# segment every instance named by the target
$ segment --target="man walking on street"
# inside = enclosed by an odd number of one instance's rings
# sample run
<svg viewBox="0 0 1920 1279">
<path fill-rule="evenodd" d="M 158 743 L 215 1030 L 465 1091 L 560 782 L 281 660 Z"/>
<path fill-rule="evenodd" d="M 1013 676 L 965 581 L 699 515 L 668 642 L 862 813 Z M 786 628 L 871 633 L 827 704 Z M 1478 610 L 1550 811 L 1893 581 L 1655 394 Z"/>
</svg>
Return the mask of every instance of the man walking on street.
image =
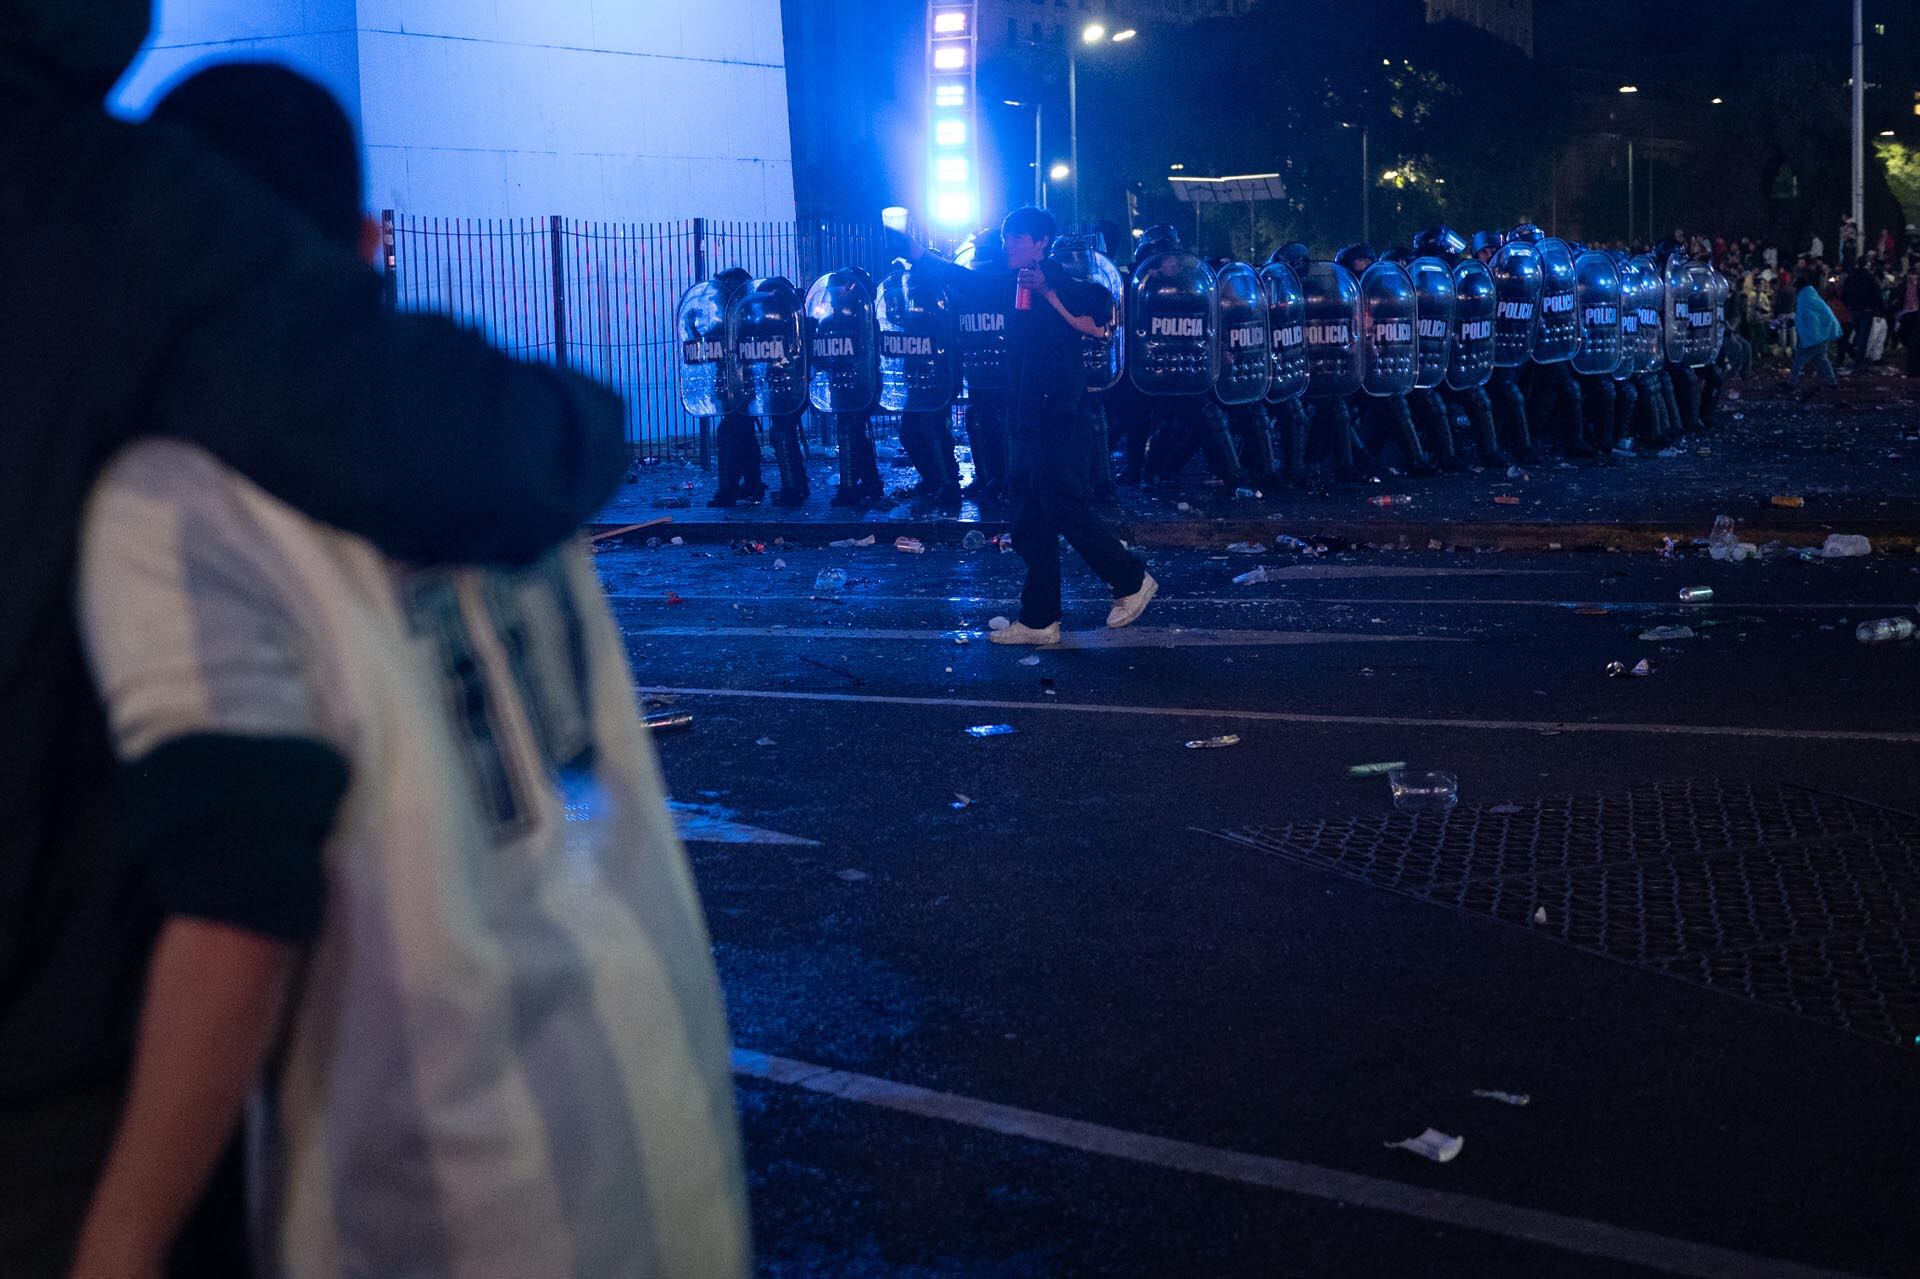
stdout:
<svg viewBox="0 0 1920 1279">
<path fill-rule="evenodd" d="M 1842 286 L 1841 298 L 1851 317 L 1852 330 L 1851 341 L 1852 369 L 1857 372 L 1868 364 L 1868 346 L 1875 320 L 1883 302 L 1871 258 L 1860 258 L 1855 261 Z"/>
<path fill-rule="evenodd" d="M 1006 266 L 1016 271 L 1008 348 L 1014 391 L 1010 439 L 1014 547 L 1028 567 L 1018 622 L 990 636 L 994 643 L 1046 645 L 1059 642 L 1062 610 L 1059 539 L 1064 537 L 1112 591 L 1114 600 L 1106 625 L 1117 628 L 1135 622 L 1159 589 L 1155 580 L 1093 512 L 1079 418 L 1086 382 L 1081 337 L 1105 333 L 1101 319 L 1111 314 L 1111 300 L 1090 295 L 1097 287 L 1074 280 L 1046 255 L 1057 228 L 1050 214 L 1029 206 L 1009 212 L 1001 227 Z M 918 244 L 913 249 L 917 265 L 945 273 L 964 270 L 926 254 Z"/>
</svg>

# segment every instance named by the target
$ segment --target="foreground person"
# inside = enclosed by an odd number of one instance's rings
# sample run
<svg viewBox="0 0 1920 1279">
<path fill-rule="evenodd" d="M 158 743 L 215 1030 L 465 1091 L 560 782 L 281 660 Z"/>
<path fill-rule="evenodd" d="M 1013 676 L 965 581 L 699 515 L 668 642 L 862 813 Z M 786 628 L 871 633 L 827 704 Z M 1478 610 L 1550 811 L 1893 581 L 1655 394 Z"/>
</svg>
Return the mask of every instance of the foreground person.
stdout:
<svg viewBox="0 0 1920 1279">
<path fill-rule="evenodd" d="M 621 643 L 584 551 L 577 543 L 518 570 L 418 569 L 301 515 L 193 445 L 154 441 L 123 450 L 95 489 L 84 531 L 80 597 L 84 636 L 125 773 L 126 835 L 165 921 L 154 951 L 126 1109 L 81 1238 L 73 1279 L 154 1277 L 251 1096 L 252 1245 L 265 1273 L 295 1277 L 633 1275 L 728 1279 L 748 1272 L 744 1192 L 719 992 L 697 899 L 637 710 Z M 224 66 L 189 79 L 159 108 L 325 226 L 352 225 L 359 180 L 325 162 L 357 154 L 346 119 L 321 89 L 278 67 Z"/>
</svg>

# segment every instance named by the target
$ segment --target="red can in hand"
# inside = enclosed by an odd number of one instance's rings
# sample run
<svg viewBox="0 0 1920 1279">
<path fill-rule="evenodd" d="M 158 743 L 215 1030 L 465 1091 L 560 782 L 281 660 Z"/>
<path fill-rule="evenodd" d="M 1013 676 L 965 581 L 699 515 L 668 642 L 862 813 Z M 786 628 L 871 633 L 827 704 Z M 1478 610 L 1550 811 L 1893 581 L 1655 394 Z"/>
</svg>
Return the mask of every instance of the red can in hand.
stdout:
<svg viewBox="0 0 1920 1279">
<path fill-rule="evenodd" d="M 1015 309 L 1019 311 L 1027 311 L 1031 309 L 1032 299 L 1031 290 L 1025 286 L 1017 286 L 1014 303 Z"/>
</svg>

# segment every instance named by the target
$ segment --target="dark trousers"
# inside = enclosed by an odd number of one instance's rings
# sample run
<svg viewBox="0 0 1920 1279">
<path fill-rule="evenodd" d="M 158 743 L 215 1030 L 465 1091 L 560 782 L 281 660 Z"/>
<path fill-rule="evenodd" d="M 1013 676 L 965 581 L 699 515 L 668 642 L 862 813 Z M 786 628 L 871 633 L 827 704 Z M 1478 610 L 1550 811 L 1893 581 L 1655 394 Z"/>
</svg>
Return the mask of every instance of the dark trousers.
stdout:
<svg viewBox="0 0 1920 1279">
<path fill-rule="evenodd" d="M 1005 393 L 1000 391 L 973 390 L 969 392 L 966 414 L 966 430 L 974 467 L 973 491 L 979 496 L 995 497 L 1004 492 L 1009 461 L 1007 430 L 1008 405 Z"/>
<path fill-rule="evenodd" d="M 1900 318 L 1898 326 L 1898 337 L 1905 353 L 1905 374 L 1910 377 L 1920 377 L 1920 312 L 1910 312 Z"/>
<path fill-rule="evenodd" d="M 1855 311 L 1852 320 L 1854 331 L 1851 345 L 1853 361 L 1856 368 L 1866 363 L 1866 355 L 1875 318 L 1874 313 Z"/>
<path fill-rule="evenodd" d="M 1091 510 L 1085 448 L 1076 418 L 1058 417 L 1016 426 L 1012 438 L 1011 492 L 1013 497 L 1012 532 L 1014 546 L 1027 568 L 1019 620 L 1028 627 L 1043 628 L 1059 621 L 1062 615 L 1060 537 L 1064 538 L 1118 598 L 1138 592 L 1144 579 L 1144 566 Z"/>
</svg>

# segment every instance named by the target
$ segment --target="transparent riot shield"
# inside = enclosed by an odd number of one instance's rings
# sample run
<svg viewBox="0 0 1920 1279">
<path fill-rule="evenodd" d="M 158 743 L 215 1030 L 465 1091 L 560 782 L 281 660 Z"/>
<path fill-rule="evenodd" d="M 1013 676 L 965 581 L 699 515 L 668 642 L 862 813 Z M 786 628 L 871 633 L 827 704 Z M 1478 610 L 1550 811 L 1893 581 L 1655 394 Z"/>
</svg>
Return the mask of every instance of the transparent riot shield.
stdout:
<svg viewBox="0 0 1920 1279">
<path fill-rule="evenodd" d="M 1223 404 L 1234 405 L 1253 403 L 1265 397 L 1271 377 L 1272 356 L 1267 294 L 1256 270 L 1245 262 L 1227 262 L 1216 271 L 1221 343 L 1221 371 L 1214 390 Z"/>
<path fill-rule="evenodd" d="M 1633 303 L 1638 321 L 1639 346 L 1636 351 L 1637 371 L 1644 373 L 1656 371 L 1665 363 L 1667 352 L 1666 287 L 1664 273 L 1647 254 L 1632 259 L 1636 280 Z"/>
<path fill-rule="evenodd" d="M 1483 386 L 1490 379 L 1494 366 L 1495 341 L 1494 336 L 1498 297 L 1492 273 L 1485 265 L 1473 259 L 1464 259 L 1453 267 L 1454 304 L 1451 349 L 1445 384 L 1452 390 L 1467 390 Z"/>
<path fill-rule="evenodd" d="M 1522 241 L 1505 244 L 1495 256 L 1491 265 L 1497 300 L 1494 328 L 1494 360 L 1496 368 L 1519 368 L 1530 358 L 1538 321 L 1537 311 L 1542 283 L 1542 271 L 1538 254 L 1533 245 Z"/>
<path fill-rule="evenodd" d="M 896 270 L 881 285 L 876 305 L 880 375 L 879 406 L 885 412 L 931 412 L 949 406 L 959 390 L 959 367 L 953 314 L 946 290 L 936 279 L 924 272 Z"/>
<path fill-rule="evenodd" d="M 1014 272 L 1001 269 L 975 269 L 953 292 L 957 352 L 965 388 L 970 392 L 997 392 L 1009 389 L 1007 345 L 1014 294 Z"/>
<path fill-rule="evenodd" d="M 1056 241 L 1050 256 L 1062 266 L 1072 278 L 1103 293 L 1104 300 L 1089 293 L 1089 300 L 1099 304 L 1093 317 L 1107 329 L 1106 338 L 1083 335 L 1082 340 L 1089 390 L 1104 391 L 1117 384 L 1124 370 L 1125 327 L 1122 313 L 1125 283 L 1115 263 L 1097 248 L 1093 237 L 1065 237 Z"/>
<path fill-rule="evenodd" d="M 1348 270 L 1331 261 L 1313 261 L 1301 279 L 1305 303 L 1305 338 L 1309 371 L 1307 395 L 1314 398 L 1350 396 L 1361 389 L 1363 381 L 1363 361 L 1361 337 L 1362 305 L 1359 283 Z"/>
<path fill-rule="evenodd" d="M 1212 390 L 1219 374 L 1218 298 L 1213 270 L 1192 253 L 1179 250 L 1151 255 L 1135 269 L 1128 301 L 1128 374 L 1140 391 L 1154 396 L 1199 394 Z"/>
<path fill-rule="evenodd" d="M 1447 263 L 1438 257 L 1425 256 L 1414 259 L 1408 268 L 1415 291 L 1417 356 L 1415 375 L 1416 388 L 1426 389 L 1440 386 L 1446 379 L 1451 352 L 1454 305 L 1454 282 L 1452 272 Z"/>
<path fill-rule="evenodd" d="M 679 383 L 682 405 L 689 414 L 701 417 L 716 417 L 740 410 L 745 404 L 735 361 L 727 293 L 716 280 L 699 281 L 684 292 L 677 307 L 676 330 L 680 348 Z"/>
<path fill-rule="evenodd" d="M 1581 374 L 1610 376 L 1621 360 L 1621 288 L 1618 270 L 1610 257 L 1603 252 L 1591 251 L 1580 256 L 1574 263 L 1576 308 L 1579 324 L 1579 344 L 1573 356 L 1574 369 Z"/>
<path fill-rule="evenodd" d="M 1709 364 L 1718 360 L 1725 345 L 1727 334 L 1726 309 L 1731 293 L 1731 285 L 1727 278 L 1716 268 L 1709 266 L 1710 288 L 1710 301 L 1714 318 L 1713 333 L 1708 360 Z"/>
<path fill-rule="evenodd" d="M 807 292 L 806 307 L 808 342 L 808 395 L 813 409 L 829 413 L 857 413 L 871 408 L 878 391 L 877 343 L 873 296 L 860 274 L 844 269 L 821 276 Z"/>
<path fill-rule="evenodd" d="M 1305 298 L 1298 277 L 1285 262 L 1273 262 L 1262 268 L 1260 275 L 1268 295 L 1269 331 L 1272 347 L 1272 371 L 1267 394 L 1268 401 L 1277 404 L 1297 399 L 1305 392 L 1308 379 L 1307 352 L 1304 339 L 1305 319 Z"/>
<path fill-rule="evenodd" d="M 808 400 L 802 327 L 804 306 L 796 287 L 782 276 L 755 280 L 732 303 L 735 350 L 748 411 L 756 416 L 777 417 L 802 411 Z"/>
<path fill-rule="evenodd" d="M 1360 281 L 1362 300 L 1363 390 L 1370 395 L 1383 397 L 1407 393 L 1414 388 L 1417 350 L 1416 327 L 1417 311 L 1413 283 L 1406 270 L 1396 263 L 1379 260 L 1367 269 Z"/>
<path fill-rule="evenodd" d="M 1536 244 L 1541 268 L 1541 289 L 1538 310 L 1538 322 L 1531 349 L 1532 361 L 1543 364 L 1570 361 L 1581 340 L 1573 257 L 1565 242 L 1549 236 Z"/>
<path fill-rule="evenodd" d="M 1641 341 L 1639 330 L 1639 318 L 1635 297 L 1639 279 L 1638 271 L 1633 262 L 1623 253 L 1615 251 L 1608 254 L 1620 281 L 1620 333 L 1619 354 L 1611 376 L 1617 381 L 1627 380 L 1636 372 Z"/>
</svg>

